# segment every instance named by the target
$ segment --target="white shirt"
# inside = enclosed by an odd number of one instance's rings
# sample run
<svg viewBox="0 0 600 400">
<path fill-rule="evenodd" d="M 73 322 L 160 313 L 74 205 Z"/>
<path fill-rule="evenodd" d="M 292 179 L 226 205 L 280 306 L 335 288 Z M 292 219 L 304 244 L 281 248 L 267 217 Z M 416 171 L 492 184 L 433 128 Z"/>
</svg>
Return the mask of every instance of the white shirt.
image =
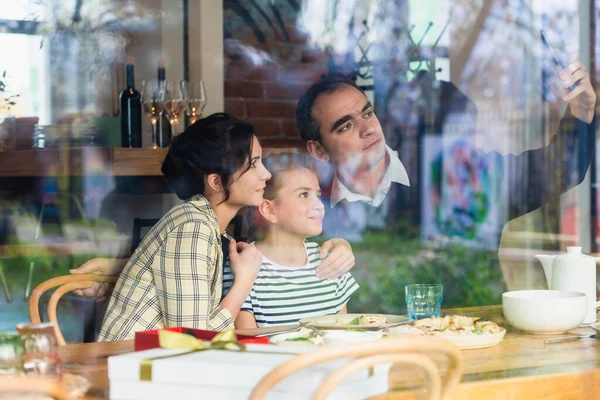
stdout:
<svg viewBox="0 0 600 400">
<path fill-rule="evenodd" d="M 389 164 L 385 172 L 382 180 L 377 187 L 375 191 L 375 196 L 373 197 L 351 192 L 339 179 L 336 173 L 333 179 L 332 189 L 330 201 L 330 207 L 333 208 L 336 204 L 345 199 L 349 202 L 363 202 L 375 207 L 379 207 L 383 202 L 390 189 L 392 181 L 406 186 L 410 186 L 408 175 L 404 166 L 400 160 L 398 154 L 386 145 L 386 152 L 389 158 Z"/>
</svg>

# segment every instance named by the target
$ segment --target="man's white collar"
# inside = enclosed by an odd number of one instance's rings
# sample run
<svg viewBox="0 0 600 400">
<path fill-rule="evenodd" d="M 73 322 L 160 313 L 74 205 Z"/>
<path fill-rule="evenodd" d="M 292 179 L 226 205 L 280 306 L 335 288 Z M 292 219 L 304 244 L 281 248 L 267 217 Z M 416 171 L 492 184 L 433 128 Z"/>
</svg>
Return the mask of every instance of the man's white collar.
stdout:
<svg viewBox="0 0 600 400">
<path fill-rule="evenodd" d="M 376 189 L 374 198 L 364 195 L 351 192 L 339 179 L 336 172 L 333 179 L 332 190 L 330 200 L 330 206 L 333 208 L 336 204 L 342 200 L 346 200 L 350 202 L 361 201 L 377 207 L 382 203 L 390 189 L 392 181 L 406 186 L 410 186 L 409 178 L 406 170 L 399 158 L 397 153 L 391 149 L 386 144 L 386 151 L 390 161 L 388 167 L 385 172 L 382 180 Z"/>
</svg>

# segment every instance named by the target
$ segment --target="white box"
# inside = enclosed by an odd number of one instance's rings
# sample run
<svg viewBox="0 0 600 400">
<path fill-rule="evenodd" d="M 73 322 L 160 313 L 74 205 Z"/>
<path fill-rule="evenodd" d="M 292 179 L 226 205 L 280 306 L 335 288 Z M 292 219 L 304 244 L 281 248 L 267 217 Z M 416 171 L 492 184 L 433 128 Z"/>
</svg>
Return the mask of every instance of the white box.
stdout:
<svg viewBox="0 0 600 400">
<path fill-rule="evenodd" d="M 221 350 L 206 350 L 174 357 L 152 360 L 152 381 L 140 381 L 140 364 L 142 360 L 151 358 L 178 354 L 186 352 L 181 350 L 155 349 L 108 357 L 108 372 L 110 383 L 110 398 L 116 400 L 147 400 L 171 398 L 199 398 L 227 400 L 247 399 L 256 384 L 274 368 L 298 354 L 310 351 L 319 351 L 312 347 L 249 344 L 245 352 Z M 267 398 L 293 400 L 310 399 L 319 385 L 328 374 L 349 361 L 349 358 L 320 364 L 314 367 L 302 370 L 284 379 L 272 390 Z M 391 363 L 374 367 L 371 371 L 366 370 L 360 371 L 346 380 L 330 395 L 328 399 L 362 399 L 388 392 L 388 375 Z"/>
</svg>

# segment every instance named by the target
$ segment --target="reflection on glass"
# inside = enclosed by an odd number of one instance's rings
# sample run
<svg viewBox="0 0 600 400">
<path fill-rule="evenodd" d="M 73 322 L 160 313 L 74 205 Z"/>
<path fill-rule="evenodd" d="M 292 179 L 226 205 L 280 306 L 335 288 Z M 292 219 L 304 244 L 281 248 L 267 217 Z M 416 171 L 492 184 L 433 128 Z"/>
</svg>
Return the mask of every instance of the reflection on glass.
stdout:
<svg viewBox="0 0 600 400">
<path fill-rule="evenodd" d="M 21 324 L 17 325 L 16 330 L 20 334 L 25 352 L 24 357 L 24 370 L 27 375 L 56 376 L 61 377 L 61 361 L 58 352 L 58 346 L 55 335 L 54 327 L 54 323 L 43 323 L 41 324 Z"/>
<path fill-rule="evenodd" d="M 181 88 L 185 102 L 186 108 L 186 112 L 190 119 L 191 124 L 195 123 L 202 115 L 202 111 L 206 105 L 207 101 L 204 83 L 201 79 L 200 81 L 181 81 Z"/>
<path fill-rule="evenodd" d="M 7 333 L 0 333 L 0 376 L 5 375 L 21 375 L 23 372 L 23 344 L 20 335 L 11 331 Z"/>
</svg>

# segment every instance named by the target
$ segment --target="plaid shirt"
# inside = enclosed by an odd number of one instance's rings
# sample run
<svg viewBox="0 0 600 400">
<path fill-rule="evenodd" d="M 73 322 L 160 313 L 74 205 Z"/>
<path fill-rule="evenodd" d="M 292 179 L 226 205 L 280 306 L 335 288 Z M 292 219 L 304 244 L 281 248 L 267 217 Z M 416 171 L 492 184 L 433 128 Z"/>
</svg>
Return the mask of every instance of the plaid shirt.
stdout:
<svg viewBox="0 0 600 400">
<path fill-rule="evenodd" d="M 133 339 L 135 331 L 140 331 L 180 326 L 218 331 L 233 327 L 233 320 L 228 310 L 219 305 L 221 300 L 223 275 L 223 256 L 218 222 L 210 203 L 201 195 L 196 195 L 188 201 L 173 208 L 149 231 L 133 254 L 120 276 L 109 303 L 98 340 L 107 341 Z"/>
</svg>

